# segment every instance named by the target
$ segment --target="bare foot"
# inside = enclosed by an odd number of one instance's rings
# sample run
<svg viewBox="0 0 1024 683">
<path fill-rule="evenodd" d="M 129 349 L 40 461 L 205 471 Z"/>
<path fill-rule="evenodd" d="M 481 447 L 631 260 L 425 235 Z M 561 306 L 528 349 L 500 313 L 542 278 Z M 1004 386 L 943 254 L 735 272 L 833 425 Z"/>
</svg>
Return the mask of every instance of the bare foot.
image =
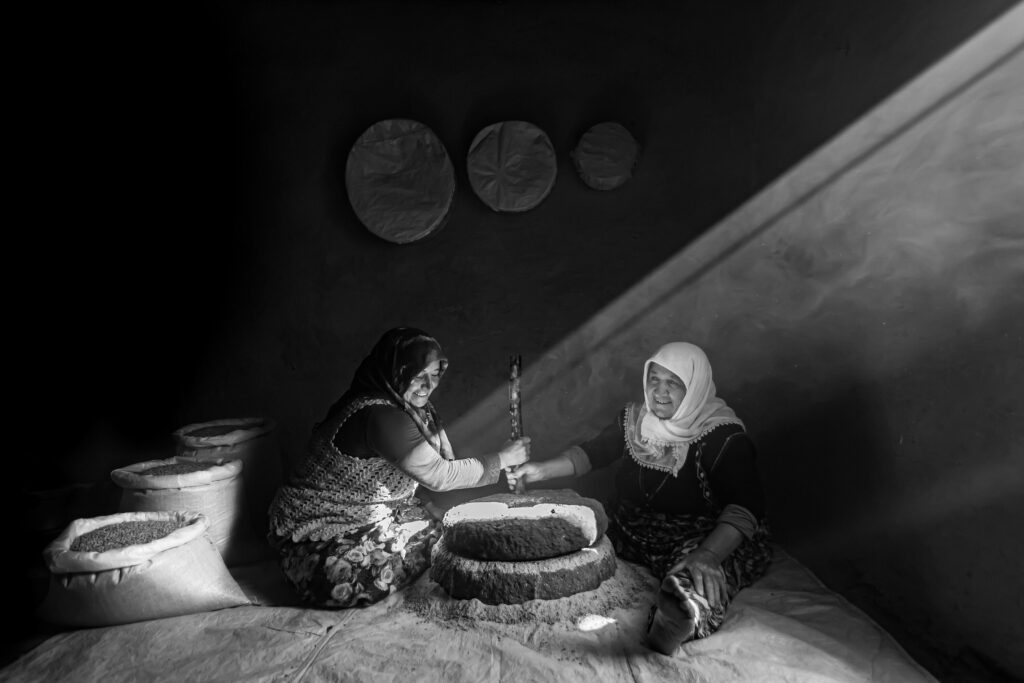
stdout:
<svg viewBox="0 0 1024 683">
<path fill-rule="evenodd" d="M 647 640 L 649 646 L 656 651 L 669 656 L 673 656 L 681 644 L 693 638 L 696 624 L 694 618 L 680 606 L 679 598 L 666 592 L 660 592 L 657 602 L 657 607 L 648 629 Z"/>
</svg>

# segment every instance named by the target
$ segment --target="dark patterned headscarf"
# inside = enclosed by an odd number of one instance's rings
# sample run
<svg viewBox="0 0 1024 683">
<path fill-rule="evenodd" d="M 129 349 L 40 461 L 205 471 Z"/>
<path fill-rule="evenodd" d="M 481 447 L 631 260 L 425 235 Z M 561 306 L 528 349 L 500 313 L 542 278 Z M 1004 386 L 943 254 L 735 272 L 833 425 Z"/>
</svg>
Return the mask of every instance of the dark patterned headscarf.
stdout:
<svg viewBox="0 0 1024 683">
<path fill-rule="evenodd" d="M 434 443 L 441 429 L 440 419 L 430 401 L 420 410 L 406 401 L 403 396 L 415 376 L 425 369 L 433 352 L 440 362 L 442 376 L 449 364 L 437 340 L 422 330 L 410 327 L 398 327 L 386 331 L 357 368 L 349 388 L 328 412 L 328 418 L 347 408 L 355 400 L 369 397 L 385 399 L 406 412 L 412 417 L 429 442 Z"/>
</svg>

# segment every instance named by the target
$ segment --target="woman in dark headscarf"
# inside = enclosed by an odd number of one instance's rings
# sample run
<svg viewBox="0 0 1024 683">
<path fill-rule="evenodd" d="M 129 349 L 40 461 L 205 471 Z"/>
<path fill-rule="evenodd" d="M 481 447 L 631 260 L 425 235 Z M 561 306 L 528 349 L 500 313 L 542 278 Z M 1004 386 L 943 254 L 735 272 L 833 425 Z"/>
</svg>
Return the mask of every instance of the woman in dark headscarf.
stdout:
<svg viewBox="0 0 1024 683">
<path fill-rule="evenodd" d="M 508 480 L 527 483 L 566 476 L 581 475 L 592 469 L 617 464 L 616 499 L 608 505 L 610 537 L 619 556 L 647 567 L 662 582 L 646 635 L 650 647 L 671 656 L 684 641 L 708 636 L 720 627 L 731 599 L 766 572 L 772 557 L 765 517 L 765 501 L 758 472 L 754 446 L 737 414 L 717 395 L 708 358 L 699 347 L 682 341 L 664 345 L 646 361 L 643 371 L 644 401 L 627 404 L 609 427 L 591 441 L 572 447 L 550 460 L 528 462 L 514 469 Z"/>
<path fill-rule="evenodd" d="M 529 437 L 509 442 L 500 451 L 478 458 L 455 459 L 450 442 L 429 399 L 449 365 L 436 339 L 418 329 L 403 327 L 386 331 L 358 368 L 349 388 L 313 429 L 306 458 L 278 492 L 270 508 L 270 542 L 279 552 L 285 576 L 304 601 L 322 607 L 364 606 L 378 601 L 414 580 L 428 567 L 431 548 L 440 533 L 440 526 L 414 495 L 419 485 L 435 492 L 497 484 L 501 470 L 529 460 Z"/>
</svg>

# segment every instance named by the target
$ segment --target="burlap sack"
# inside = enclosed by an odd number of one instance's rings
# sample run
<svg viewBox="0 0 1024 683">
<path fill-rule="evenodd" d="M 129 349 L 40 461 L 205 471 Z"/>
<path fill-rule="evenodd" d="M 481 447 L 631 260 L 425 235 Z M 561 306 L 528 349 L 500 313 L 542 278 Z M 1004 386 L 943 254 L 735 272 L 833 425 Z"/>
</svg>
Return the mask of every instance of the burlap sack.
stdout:
<svg viewBox="0 0 1024 683">
<path fill-rule="evenodd" d="M 144 461 L 113 470 L 110 477 L 122 490 L 119 512 L 192 511 L 204 514 L 209 521 L 208 534 L 229 567 L 256 561 L 268 555 L 269 547 L 264 538 L 256 535 L 250 520 L 242 476 L 245 469 L 241 460 L 216 461 L 208 469 L 182 474 L 156 475 L 147 474 L 145 470 L 162 465 L 192 462 L 206 462 L 190 458 L 177 457 L 169 459 Z"/>
<path fill-rule="evenodd" d="M 284 464 L 275 420 L 264 417 L 247 417 L 222 419 L 185 425 L 172 433 L 176 443 L 176 455 L 208 461 L 241 460 L 244 466 L 241 474 L 248 511 L 248 517 L 254 532 L 260 539 L 265 538 L 268 530 L 268 508 L 283 479 Z"/>
<path fill-rule="evenodd" d="M 45 622 L 75 627 L 107 626 L 189 614 L 251 604 L 225 565 L 223 560 L 207 534 L 209 522 L 204 515 L 193 512 L 130 512 L 75 520 L 42 553 L 51 574 L 48 592 L 37 611 L 37 616 Z M 165 537 L 146 543 L 100 552 L 71 551 L 71 547 L 76 538 L 95 529 L 121 521 L 174 520 L 184 525 Z"/>
</svg>

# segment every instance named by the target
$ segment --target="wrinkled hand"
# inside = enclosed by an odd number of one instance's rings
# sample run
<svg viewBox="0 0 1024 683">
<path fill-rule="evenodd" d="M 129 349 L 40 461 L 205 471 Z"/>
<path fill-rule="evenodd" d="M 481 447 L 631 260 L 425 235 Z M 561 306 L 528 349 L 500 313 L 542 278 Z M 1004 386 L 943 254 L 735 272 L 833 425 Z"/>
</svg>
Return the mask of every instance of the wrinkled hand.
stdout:
<svg viewBox="0 0 1024 683">
<path fill-rule="evenodd" d="M 726 577 L 720 561 L 716 555 L 708 550 L 700 548 L 692 552 L 671 568 L 668 573 L 673 574 L 680 573 L 685 570 L 690 575 L 695 591 L 706 599 L 713 608 L 719 605 L 725 606 L 728 601 L 728 590 Z"/>
<path fill-rule="evenodd" d="M 543 480 L 544 478 L 541 463 L 527 462 L 511 469 L 507 471 L 506 476 L 512 488 L 520 481 L 525 484 Z"/>
<path fill-rule="evenodd" d="M 502 468 L 509 468 L 527 462 L 530 456 L 530 437 L 523 437 L 518 439 L 507 441 L 499 453 Z"/>
</svg>

